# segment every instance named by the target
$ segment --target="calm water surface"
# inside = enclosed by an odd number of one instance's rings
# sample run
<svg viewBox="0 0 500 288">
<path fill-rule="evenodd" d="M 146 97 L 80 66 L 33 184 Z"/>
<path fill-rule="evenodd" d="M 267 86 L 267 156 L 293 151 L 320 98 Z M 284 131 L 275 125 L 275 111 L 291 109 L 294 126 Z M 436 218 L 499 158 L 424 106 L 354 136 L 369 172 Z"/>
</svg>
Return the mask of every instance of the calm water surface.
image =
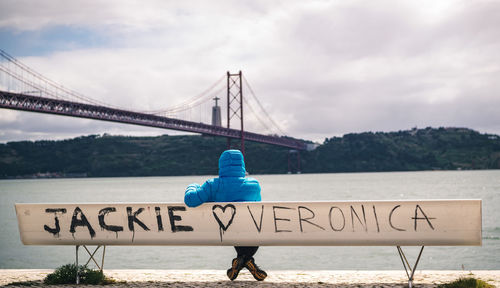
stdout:
<svg viewBox="0 0 500 288">
<path fill-rule="evenodd" d="M 483 247 L 426 247 L 418 269 L 500 269 L 500 170 L 480 171 L 414 172 L 278 175 L 252 175 L 261 182 L 263 201 L 354 200 L 432 199 L 483 199 Z M 25 246 L 20 242 L 14 203 L 114 202 L 182 202 L 185 187 L 192 182 L 202 183 L 211 176 L 190 177 L 99 178 L 75 179 L 0 180 L 0 268 L 53 268 L 75 261 L 74 247 L 58 246 Z M 401 269 L 401 263 L 395 247 L 261 247 L 256 256 L 256 262 L 266 270 L 348 270 Z M 235 253 L 232 247 L 179 247 L 157 246 L 148 247 L 132 246 L 121 247 L 109 246 L 106 251 L 105 268 L 196 269 L 227 269 Z M 408 247 L 408 256 L 413 259 L 417 253 L 417 247 Z"/>
</svg>

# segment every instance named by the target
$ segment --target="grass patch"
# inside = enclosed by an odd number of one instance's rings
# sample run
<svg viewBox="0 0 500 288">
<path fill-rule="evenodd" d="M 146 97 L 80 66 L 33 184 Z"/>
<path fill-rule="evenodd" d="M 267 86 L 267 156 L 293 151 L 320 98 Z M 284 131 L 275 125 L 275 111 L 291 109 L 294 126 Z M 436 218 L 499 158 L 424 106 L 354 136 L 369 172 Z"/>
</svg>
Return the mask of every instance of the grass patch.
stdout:
<svg viewBox="0 0 500 288">
<path fill-rule="evenodd" d="M 43 281 L 43 283 L 48 285 L 67 284 L 76 284 L 76 276 L 77 270 L 79 270 L 80 280 L 80 284 L 102 285 L 113 284 L 117 282 L 113 279 L 105 276 L 102 271 L 90 269 L 85 266 L 79 266 L 79 268 L 74 264 L 67 264 L 58 268 L 52 273 L 47 275 Z"/>
<path fill-rule="evenodd" d="M 451 283 L 441 284 L 436 287 L 440 288 L 494 288 L 496 287 L 490 284 L 489 284 L 482 280 L 473 278 L 474 277 L 469 277 L 465 278 L 459 278 L 459 279 L 452 282 Z"/>
</svg>

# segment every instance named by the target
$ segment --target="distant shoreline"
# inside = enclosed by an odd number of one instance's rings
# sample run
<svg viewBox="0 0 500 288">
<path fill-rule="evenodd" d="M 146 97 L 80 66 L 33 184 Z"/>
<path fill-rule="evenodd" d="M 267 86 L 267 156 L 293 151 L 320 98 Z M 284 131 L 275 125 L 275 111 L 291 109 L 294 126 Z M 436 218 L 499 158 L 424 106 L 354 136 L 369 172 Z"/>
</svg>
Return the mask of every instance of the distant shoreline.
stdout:
<svg viewBox="0 0 500 288">
<path fill-rule="evenodd" d="M 112 178 L 136 178 L 159 177 L 185 177 L 198 176 L 202 177 L 205 176 L 209 177 L 213 176 L 214 177 L 218 175 L 214 174 L 204 174 L 196 175 L 188 174 L 186 175 L 156 175 L 134 176 L 87 176 L 89 175 L 82 176 L 64 175 L 52 176 L 48 176 L 26 175 L 20 176 L 0 177 L 0 181 L 5 180 L 32 180 L 55 179 L 83 179 L 81 178 L 89 179 Z M 423 172 L 446 172 L 469 171 L 496 171 L 500 170 L 500 169 L 458 169 L 448 170 L 437 169 L 433 170 L 423 170 L 401 171 L 366 171 L 344 172 L 305 172 L 299 174 L 342 174 L 349 173 L 347 174 L 366 173 L 400 173 Z M 264 173 L 262 174 L 248 174 L 251 175 L 287 175 L 291 173 Z"/>
</svg>

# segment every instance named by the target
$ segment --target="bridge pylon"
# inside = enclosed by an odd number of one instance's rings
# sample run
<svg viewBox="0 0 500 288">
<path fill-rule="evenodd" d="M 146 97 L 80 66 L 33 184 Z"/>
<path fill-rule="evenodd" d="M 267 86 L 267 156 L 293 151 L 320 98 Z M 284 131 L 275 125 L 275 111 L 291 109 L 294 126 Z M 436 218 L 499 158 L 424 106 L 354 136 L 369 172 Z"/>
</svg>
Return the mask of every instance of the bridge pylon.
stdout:
<svg viewBox="0 0 500 288">
<path fill-rule="evenodd" d="M 231 119 L 235 118 L 239 118 L 240 126 L 240 140 L 241 138 L 240 150 L 244 156 L 245 154 L 244 135 L 243 104 L 242 77 L 242 73 L 241 70 L 236 74 L 232 74 L 227 70 L 227 128 L 230 129 Z M 231 138 L 227 137 L 227 149 L 231 149 Z"/>
</svg>

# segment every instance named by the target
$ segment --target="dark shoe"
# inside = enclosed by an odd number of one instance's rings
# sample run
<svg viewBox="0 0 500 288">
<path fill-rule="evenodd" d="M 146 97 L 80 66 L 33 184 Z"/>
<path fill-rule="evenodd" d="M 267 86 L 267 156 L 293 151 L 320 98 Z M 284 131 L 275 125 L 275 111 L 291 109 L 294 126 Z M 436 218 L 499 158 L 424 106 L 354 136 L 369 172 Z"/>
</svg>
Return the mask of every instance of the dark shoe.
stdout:
<svg viewBox="0 0 500 288">
<path fill-rule="evenodd" d="M 258 281 L 262 281 L 267 277 L 267 273 L 259 268 L 255 263 L 254 260 L 253 256 L 252 258 L 245 263 L 245 267 L 250 271 L 254 278 Z"/>
<path fill-rule="evenodd" d="M 243 258 L 241 258 L 237 257 L 239 258 L 234 258 L 232 261 L 232 266 L 231 268 L 227 270 L 227 274 L 228 278 L 232 281 L 236 279 L 240 271 L 244 266 L 244 263 Z"/>
</svg>

